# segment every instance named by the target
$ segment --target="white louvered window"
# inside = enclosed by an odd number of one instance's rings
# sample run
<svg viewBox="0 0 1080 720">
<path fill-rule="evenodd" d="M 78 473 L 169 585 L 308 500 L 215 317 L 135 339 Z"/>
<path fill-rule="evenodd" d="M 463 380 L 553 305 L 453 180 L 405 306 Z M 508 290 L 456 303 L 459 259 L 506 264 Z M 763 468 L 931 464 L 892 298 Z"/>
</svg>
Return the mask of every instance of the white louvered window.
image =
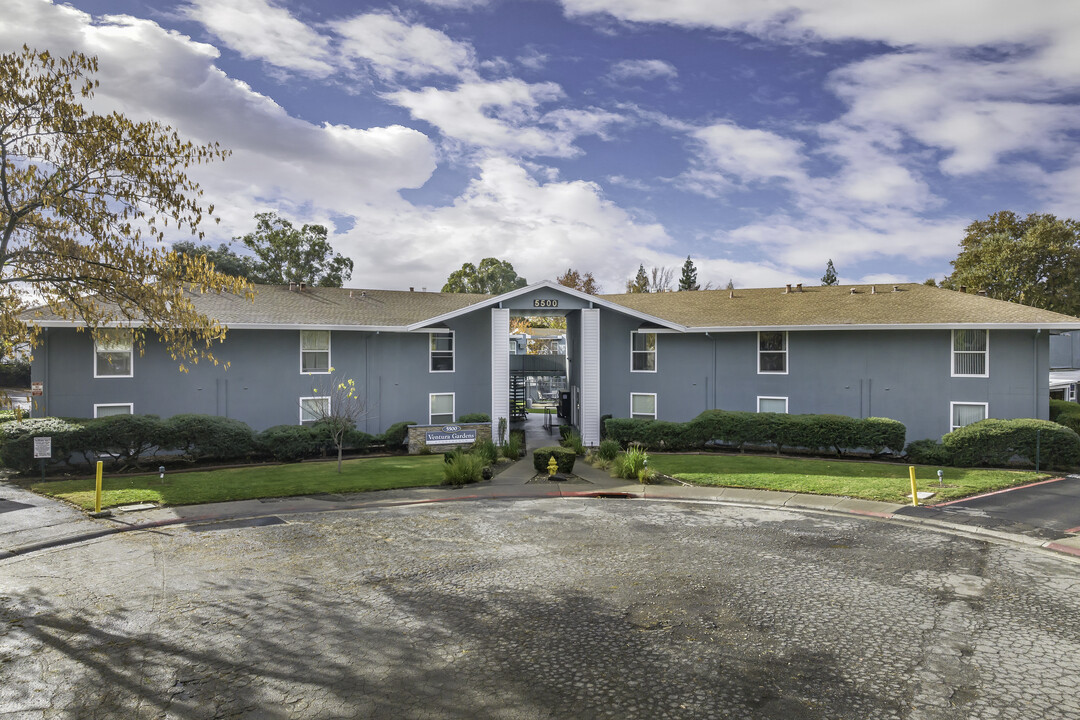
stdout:
<svg viewBox="0 0 1080 720">
<path fill-rule="evenodd" d="M 949 405 L 951 405 L 951 430 L 955 430 L 964 426 L 987 419 L 988 415 L 988 403 L 966 403 L 954 402 Z"/>
<path fill-rule="evenodd" d="M 952 377 L 988 377 L 988 331 L 980 329 L 966 329 L 952 331 Z"/>
</svg>

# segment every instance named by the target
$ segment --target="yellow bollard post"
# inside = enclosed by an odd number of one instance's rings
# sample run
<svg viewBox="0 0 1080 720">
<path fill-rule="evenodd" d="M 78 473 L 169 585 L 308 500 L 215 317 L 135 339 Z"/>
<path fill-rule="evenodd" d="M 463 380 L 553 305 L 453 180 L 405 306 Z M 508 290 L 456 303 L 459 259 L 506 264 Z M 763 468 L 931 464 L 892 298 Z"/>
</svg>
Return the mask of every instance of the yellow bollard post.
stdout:
<svg viewBox="0 0 1080 720">
<path fill-rule="evenodd" d="M 103 461 L 97 461 L 96 466 L 96 479 L 95 502 L 95 513 L 101 513 L 102 482 L 102 475 Z"/>
<path fill-rule="evenodd" d="M 912 501 L 912 505 L 918 507 L 918 502 L 917 487 L 916 483 L 915 466 L 909 466 L 909 471 L 911 483 Z"/>
</svg>

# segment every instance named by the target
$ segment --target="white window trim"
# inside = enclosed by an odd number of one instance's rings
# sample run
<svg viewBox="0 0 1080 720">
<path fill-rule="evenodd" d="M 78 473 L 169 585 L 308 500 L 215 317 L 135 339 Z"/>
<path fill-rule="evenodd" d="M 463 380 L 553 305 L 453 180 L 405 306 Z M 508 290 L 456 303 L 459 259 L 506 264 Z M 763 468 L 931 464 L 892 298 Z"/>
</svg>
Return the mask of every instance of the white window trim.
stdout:
<svg viewBox="0 0 1080 720">
<path fill-rule="evenodd" d="M 332 332 L 328 330 L 321 331 L 312 329 L 314 330 L 301 330 L 299 336 L 299 345 L 300 349 L 299 360 L 299 365 L 301 374 L 308 375 L 327 375 L 331 374 L 329 369 L 333 367 L 332 358 Z M 305 351 L 303 345 L 303 332 L 310 331 L 326 332 L 328 336 L 327 350 L 325 351 L 327 355 L 327 371 L 314 371 L 304 370 L 303 363 L 303 355 Z M 306 352 L 323 352 L 310 350 Z"/>
<path fill-rule="evenodd" d="M 983 351 L 985 359 L 984 366 L 984 373 L 980 374 L 960 374 L 956 373 L 956 355 L 958 351 L 955 348 L 955 339 L 956 329 L 952 330 L 950 336 L 950 377 L 989 378 L 989 355 L 990 333 L 988 329 L 974 328 L 975 329 L 982 329 L 986 334 L 986 349 Z M 978 351 L 960 351 L 967 353 L 973 353 Z"/>
<path fill-rule="evenodd" d="M 98 414 L 99 408 L 108 407 L 127 407 L 129 416 L 134 414 L 133 407 L 133 403 L 102 403 L 102 404 L 93 404 L 93 417 L 98 419 Z"/>
<path fill-rule="evenodd" d="M 432 419 L 432 399 L 436 396 L 444 396 L 449 395 L 452 399 L 452 405 L 451 418 L 449 423 L 442 423 L 445 424 L 453 424 L 456 420 L 456 392 L 450 392 L 448 393 L 445 392 L 441 393 L 429 393 L 429 408 L 428 425 L 435 425 Z"/>
<path fill-rule="evenodd" d="M 133 378 L 134 366 L 134 342 L 132 337 L 131 347 L 129 351 L 130 356 L 129 369 L 129 373 L 125 375 L 113 374 L 98 374 L 98 344 L 96 339 L 93 340 L 92 345 L 93 377 L 96 379 L 100 378 L 104 379 L 113 378 Z"/>
<path fill-rule="evenodd" d="M 757 396 L 757 406 L 756 412 L 759 413 L 763 412 L 760 407 L 761 400 L 784 400 L 784 410 L 782 414 L 789 414 L 789 401 L 788 397 L 774 396 Z"/>
<path fill-rule="evenodd" d="M 632 331 L 630 342 L 630 371 L 636 373 L 656 373 L 658 369 L 659 334 L 654 331 Z M 634 351 L 634 336 L 638 334 L 646 335 L 651 334 L 655 336 L 654 345 L 655 349 L 651 352 L 654 358 L 654 368 L 651 370 L 636 370 L 634 367 L 634 358 L 635 354 L 647 354 L 651 351 Z"/>
<path fill-rule="evenodd" d="M 951 401 L 949 411 L 949 421 L 950 432 L 964 426 L 953 426 L 954 414 L 954 408 L 956 405 L 977 406 L 982 406 L 984 409 L 984 419 L 990 418 L 989 410 L 987 402 L 955 401 Z"/>
<path fill-rule="evenodd" d="M 781 375 L 787 375 L 790 367 L 789 340 L 789 335 L 788 331 L 781 331 L 784 339 L 784 347 L 783 351 L 784 357 L 784 371 L 761 371 L 761 337 L 762 331 L 758 331 L 756 343 L 757 353 L 756 359 L 757 361 L 756 369 L 758 374 Z M 780 351 L 765 351 L 768 352 L 782 352 Z M 778 331 L 769 331 L 773 333 Z"/>
<path fill-rule="evenodd" d="M 453 373 L 456 369 L 456 342 L 455 331 L 451 331 L 440 333 L 428 333 L 428 350 L 429 354 L 428 365 L 428 369 L 429 373 Z M 449 370 L 436 370 L 432 369 L 433 352 L 431 345 L 433 336 L 440 336 L 442 335 L 449 335 L 451 338 L 451 362 L 452 368 Z"/>
<path fill-rule="evenodd" d="M 634 398 L 638 396 L 651 396 L 653 400 L 654 411 L 651 419 L 655 420 L 658 416 L 658 404 L 657 393 L 636 393 L 632 392 L 630 395 L 630 412 L 629 417 L 633 419 L 635 415 L 634 408 Z M 639 415 L 644 415 L 644 413 L 636 413 Z"/>
<path fill-rule="evenodd" d="M 330 396 L 308 396 L 304 397 L 300 397 L 298 402 L 299 410 L 299 424 L 303 425 L 306 422 L 312 423 L 318 420 L 304 420 L 304 414 L 303 401 L 308 400 L 325 400 L 327 405 L 326 414 L 329 415 L 332 410 L 331 400 Z"/>
</svg>

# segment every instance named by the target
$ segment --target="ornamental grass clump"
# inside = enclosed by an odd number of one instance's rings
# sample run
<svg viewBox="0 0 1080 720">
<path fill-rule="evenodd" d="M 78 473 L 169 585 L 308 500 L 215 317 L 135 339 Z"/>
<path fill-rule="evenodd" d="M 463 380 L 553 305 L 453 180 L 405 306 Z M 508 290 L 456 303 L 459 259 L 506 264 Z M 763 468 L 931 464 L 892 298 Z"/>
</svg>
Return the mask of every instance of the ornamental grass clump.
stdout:
<svg viewBox="0 0 1080 720">
<path fill-rule="evenodd" d="M 458 487 L 468 484 L 479 482 L 482 478 L 483 472 L 487 465 L 483 457 L 477 454 L 468 453 L 458 450 L 449 453 L 443 468 L 444 479 L 443 484 Z"/>
<path fill-rule="evenodd" d="M 642 484 L 647 484 L 653 472 L 647 468 L 648 454 L 641 446 L 631 445 L 625 452 L 615 458 L 614 465 L 614 470 L 617 477 L 630 480 L 635 480 Z"/>
</svg>

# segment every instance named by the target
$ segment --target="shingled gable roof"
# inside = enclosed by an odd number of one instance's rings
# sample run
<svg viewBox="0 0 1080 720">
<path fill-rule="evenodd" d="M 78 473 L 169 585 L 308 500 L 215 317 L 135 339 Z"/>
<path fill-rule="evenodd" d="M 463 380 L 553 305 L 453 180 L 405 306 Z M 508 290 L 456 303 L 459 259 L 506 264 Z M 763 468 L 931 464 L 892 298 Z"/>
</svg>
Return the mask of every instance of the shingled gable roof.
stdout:
<svg viewBox="0 0 1080 720">
<path fill-rule="evenodd" d="M 316 328 L 320 329 L 417 331 L 467 313 L 480 310 L 542 287 L 553 289 L 673 331 L 721 332 L 754 329 L 872 329 L 981 327 L 1062 330 L 1080 329 L 1079 318 L 976 295 L 911 284 L 871 286 L 806 287 L 802 292 L 777 288 L 630 294 L 593 296 L 547 281 L 501 295 L 322 288 L 290 290 L 288 286 L 258 286 L 254 303 L 238 295 L 211 293 L 191 295 L 198 309 L 233 329 L 273 329 Z M 22 317 L 43 327 L 68 327 L 77 324 L 55 315 L 47 307 L 28 310 Z"/>
<path fill-rule="evenodd" d="M 1080 329 L 1080 318 L 968 293 L 964 293 L 917 284 L 884 285 L 813 286 L 799 289 L 772 288 L 610 295 L 602 296 L 611 302 L 666 318 L 695 331 L 744 331 L 748 329 L 897 329 L 901 328 L 942 329 L 961 327 L 992 327 L 1002 329 L 1044 329 L 1061 330 Z"/>
</svg>

